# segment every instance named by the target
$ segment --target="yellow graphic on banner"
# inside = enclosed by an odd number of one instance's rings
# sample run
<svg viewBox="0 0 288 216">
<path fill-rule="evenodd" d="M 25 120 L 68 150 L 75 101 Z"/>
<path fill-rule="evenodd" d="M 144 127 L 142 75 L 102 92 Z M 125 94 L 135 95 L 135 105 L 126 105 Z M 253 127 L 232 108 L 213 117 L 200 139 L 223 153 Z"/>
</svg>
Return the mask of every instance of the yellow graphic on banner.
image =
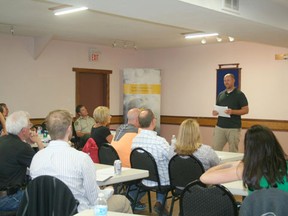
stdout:
<svg viewBox="0 0 288 216">
<path fill-rule="evenodd" d="M 159 84 L 124 84 L 124 94 L 160 94 L 161 92 L 161 85 Z"/>
</svg>

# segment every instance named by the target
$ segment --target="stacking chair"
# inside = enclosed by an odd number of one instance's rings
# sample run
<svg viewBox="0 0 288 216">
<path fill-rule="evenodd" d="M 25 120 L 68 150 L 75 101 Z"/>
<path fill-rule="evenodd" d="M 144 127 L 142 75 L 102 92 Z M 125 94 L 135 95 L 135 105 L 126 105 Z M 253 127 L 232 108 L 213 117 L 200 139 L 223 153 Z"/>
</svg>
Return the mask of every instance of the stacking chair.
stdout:
<svg viewBox="0 0 288 216">
<path fill-rule="evenodd" d="M 78 150 L 81 148 L 80 143 L 80 137 L 77 136 L 74 124 L 74 122 L 72 122 L 72 136 L 70 140 L 74 145 L 74 147 Z"/>
<path fill-rule="evenodd" d="M 190 183 L 185 187 L 180 197 L 180 216 L 189 216 L 193 215 L 202 216 L 237 216 L 238 214 L 236 202 L 233 196 L 228 189 L 221 185 L 217 185 L 207 186 L 198 180 Z"/>
<path fill-rule="evenodd" d="M 288 194 L 286 191 L 282 191 L 276 188 L 263 188 L 263 189 L 255 191 L 252 194 L 245 198 L 241 206 L 239 215 L 241 216 L 268 215 L 266 216 L 271 215 L 269 216 L 275 215 L 279 216 L 284 215 L 288 215 L 288 207 L 287 203 L 288 199 Z"/>
<path fill-rule="evenodd" d="M 174 203 L 179 199 L 182 192 L 186 185 L 191 182 L 199 179 L 201 175 L 205 172 L 204 168 L 202 164 L 197 158 L 192 155 L 185 156 L 175 155 L 170 159 L 169 164 L 169 174 L 172 197 L 172 200 L 170 210 L 170 215 L 172 215 L 173 211 Z"/>
<path fill-rule="evenodd" d="M 133 201 L 132 206 L 133 211 L 135 206 L 135 205 L 137 201 L 139 193 L 143 192 L 147 192 L 148 194 L 149 208 L 150 213 L 152 212 L 151 203 L 151 199 L 150 192 L 159 192 L 165 194 L 165 198 L 166 198 L 168 193 L 170 190 L 170 185 L 168 185 L 162 186 L 160 180 L 157 165 L 155 160 L 153 156 L 148 152 L 142 148 L 136 148 L 131 152 L 130 156 L 131 168 L 141 169 L 144 170 L 148 170 L 149 172 L 149 177 L 148 177 L 143 180 L 148 180 L 152 181 L 157 182 L 157 186 L 153 187 L 151 187 L 144 185 L 140 180 L 137 184 L 137 193 L 136 197 Z M 165 208 L 165 201 L 163 204 L 163 208 Z M 163 211 L 164 209 L 160 210 Z"/>
<path fill-rule="evenodd" d="M 119 157 L 117 152 L 113 147 L 113 146 L 107 143 L 105 143 L 99 148 L 98 153 L 99 161 L 101 164 L 114 165 L 114 161 L 117 160 L 119 160 Z"/>
<path fill-rule="evenodd" d="M 39 176 L 31 181 L 26 188 L 18 210 L 17 216 L 58 216 L 71 216 L 77 213 L 77 208 L 79 203 L 74 197 L 67 185 L 60 180 L 54 177 L 50 176 Z"/>
<path fill-rule="evenodd" d="M 17 211 L 4 211 L 0 210 L 0 216 L 16 216 Z"/>
<path fill-rule="evenodd" d="M 98 153 L 99 163 L 101 164 L 114 165 L 114 161 L 120 159 L 117 152 L 111 144 L 105 143 L 98 149 Z M 119 194 L 126 193 L 127 191 L 126 189 L 128 185 L 128 183 L 118 183 L 120 184 L 115 184 L 113 185 L 115 194 Z"/>
</svg>

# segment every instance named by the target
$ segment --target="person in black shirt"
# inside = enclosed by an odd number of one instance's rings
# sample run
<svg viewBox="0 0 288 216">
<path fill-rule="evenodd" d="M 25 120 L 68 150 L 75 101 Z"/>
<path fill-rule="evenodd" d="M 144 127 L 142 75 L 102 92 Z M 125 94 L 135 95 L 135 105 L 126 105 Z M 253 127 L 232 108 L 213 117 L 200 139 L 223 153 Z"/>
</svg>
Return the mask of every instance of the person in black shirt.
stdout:
<svg viewBox="0 0 288 216">
<path fill-rule="evenodd" d="M 6 122 L 6 126 L 8 135 L 0 137 L 0 206 L 1 211 L 16 211 L 23 195 L 23 191 L 20 189 L 25 186 L 26 180 L 27 167 L 29 167 L 35 152 L 31 147 L 30 144 L 36 143 L 39 149 L 45 148 L 42 142 L 35 132 L 31 132 L 30 129 L 32 125 L 29 119 L 29 114 L 23 111 L 19 111 L 13 113 L 7 117 Z"/>
<path fill-rule="evenodd" d="M 104 106 L 99 106 L 94 110 L 93 114 L 93 118 L 94 118 L 96 123 L 95 124 L 92 128 L 91 131 L 91 136 L 95 141 L 99 149 L 104 143 L 111 143 L 113 138 L 113 136 L 110 131 L 107 125 L 110 124 L 111 118 L 110 112 L 108 108 Z"/>
<path fill-rule="evenodd" d="M 219 94 L 217 98 L 216 105 L 221 106 L 226 106 L 229 108 L 224 112 L 230 116 L 230 118 L 217 115 L 220 114 L 215 110 L 212 111 L 213 116 L 218 116 L 217 124 L 215 128 L 213 140 L 214 141 L 213 146 L 214 150 L 221 151 L 226 143 L 228 142 L 229 146 L 229 152 L 238 152 L 238 145 L 240 140 L 241 120 L 241 115 L 247 114 L 249 111 L 248 102 L 245 94 L 234 86 L 235 82 L 234 74 L 227 73 L 224 77 L 224 84 L 226 89 Z"/>
</svg>

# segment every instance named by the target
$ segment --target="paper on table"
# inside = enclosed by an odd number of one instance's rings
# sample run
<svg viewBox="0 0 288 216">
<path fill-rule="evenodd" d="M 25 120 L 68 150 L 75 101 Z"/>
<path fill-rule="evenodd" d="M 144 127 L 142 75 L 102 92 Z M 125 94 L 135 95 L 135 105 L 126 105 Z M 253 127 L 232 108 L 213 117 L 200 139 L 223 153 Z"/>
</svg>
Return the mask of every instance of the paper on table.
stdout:
<svg viewBox="0 0 288 216">
<path fill-rule="evenodd" d="M 114 176 L 114 167 L 111 167 L 102 169 L 96 171 L 96 180 L 98 181 L 102 181 L 102 182 L 107 180 Z"/>
<path fill-rule="evenodd" d="M 97 170 L 96 173 L 96 180 L 99 181 L 106 181 L 111 178 L 115 175 L 114 172 L 114 168 L 113 166 L 111 167 Z M 123 167 L 122 170 L 122 171 L 127 170 L 130 168 Z"/>
<path fill-rule="evenodd" d="M 214 110 L 218 112 L 218 116 L 230 118 L 231 116 L 230 115 L 225 113 L 225 111 L 229 108 L 226 106 L 222 106 L 214 105 Z"/>
</svg>

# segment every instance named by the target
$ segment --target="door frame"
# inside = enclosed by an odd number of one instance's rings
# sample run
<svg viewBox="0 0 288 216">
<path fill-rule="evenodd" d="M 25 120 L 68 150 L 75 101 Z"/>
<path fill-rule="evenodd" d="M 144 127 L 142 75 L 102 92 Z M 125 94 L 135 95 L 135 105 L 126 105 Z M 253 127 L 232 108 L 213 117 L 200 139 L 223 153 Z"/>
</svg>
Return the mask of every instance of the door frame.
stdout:
<svg viewBox="0 0 288 216">
<path fill-rule="evenodd" d="M 103 104 L 108 107 L 109 107 L 110 101 L 110 76 L 108 75 L 112 74 L 112 70 L 93 69 L 85 68 L 74 68 L 73 66 L 72 71 L 75 72 L 76 72 L 75 83 L 75 97 L 76 95 L 75 102 L 75 106 L 79 103 L 80 99 L 80 94 L 78 90 L 77 91 L 77 86 L 79 86 L 79 78 L 78 80 L 79 73 L 88 73 L 103 74 L 105 75 L 104 84 L 106 87 L 105 98 L 106 96 L 106 104 Z"/>
</svg>

